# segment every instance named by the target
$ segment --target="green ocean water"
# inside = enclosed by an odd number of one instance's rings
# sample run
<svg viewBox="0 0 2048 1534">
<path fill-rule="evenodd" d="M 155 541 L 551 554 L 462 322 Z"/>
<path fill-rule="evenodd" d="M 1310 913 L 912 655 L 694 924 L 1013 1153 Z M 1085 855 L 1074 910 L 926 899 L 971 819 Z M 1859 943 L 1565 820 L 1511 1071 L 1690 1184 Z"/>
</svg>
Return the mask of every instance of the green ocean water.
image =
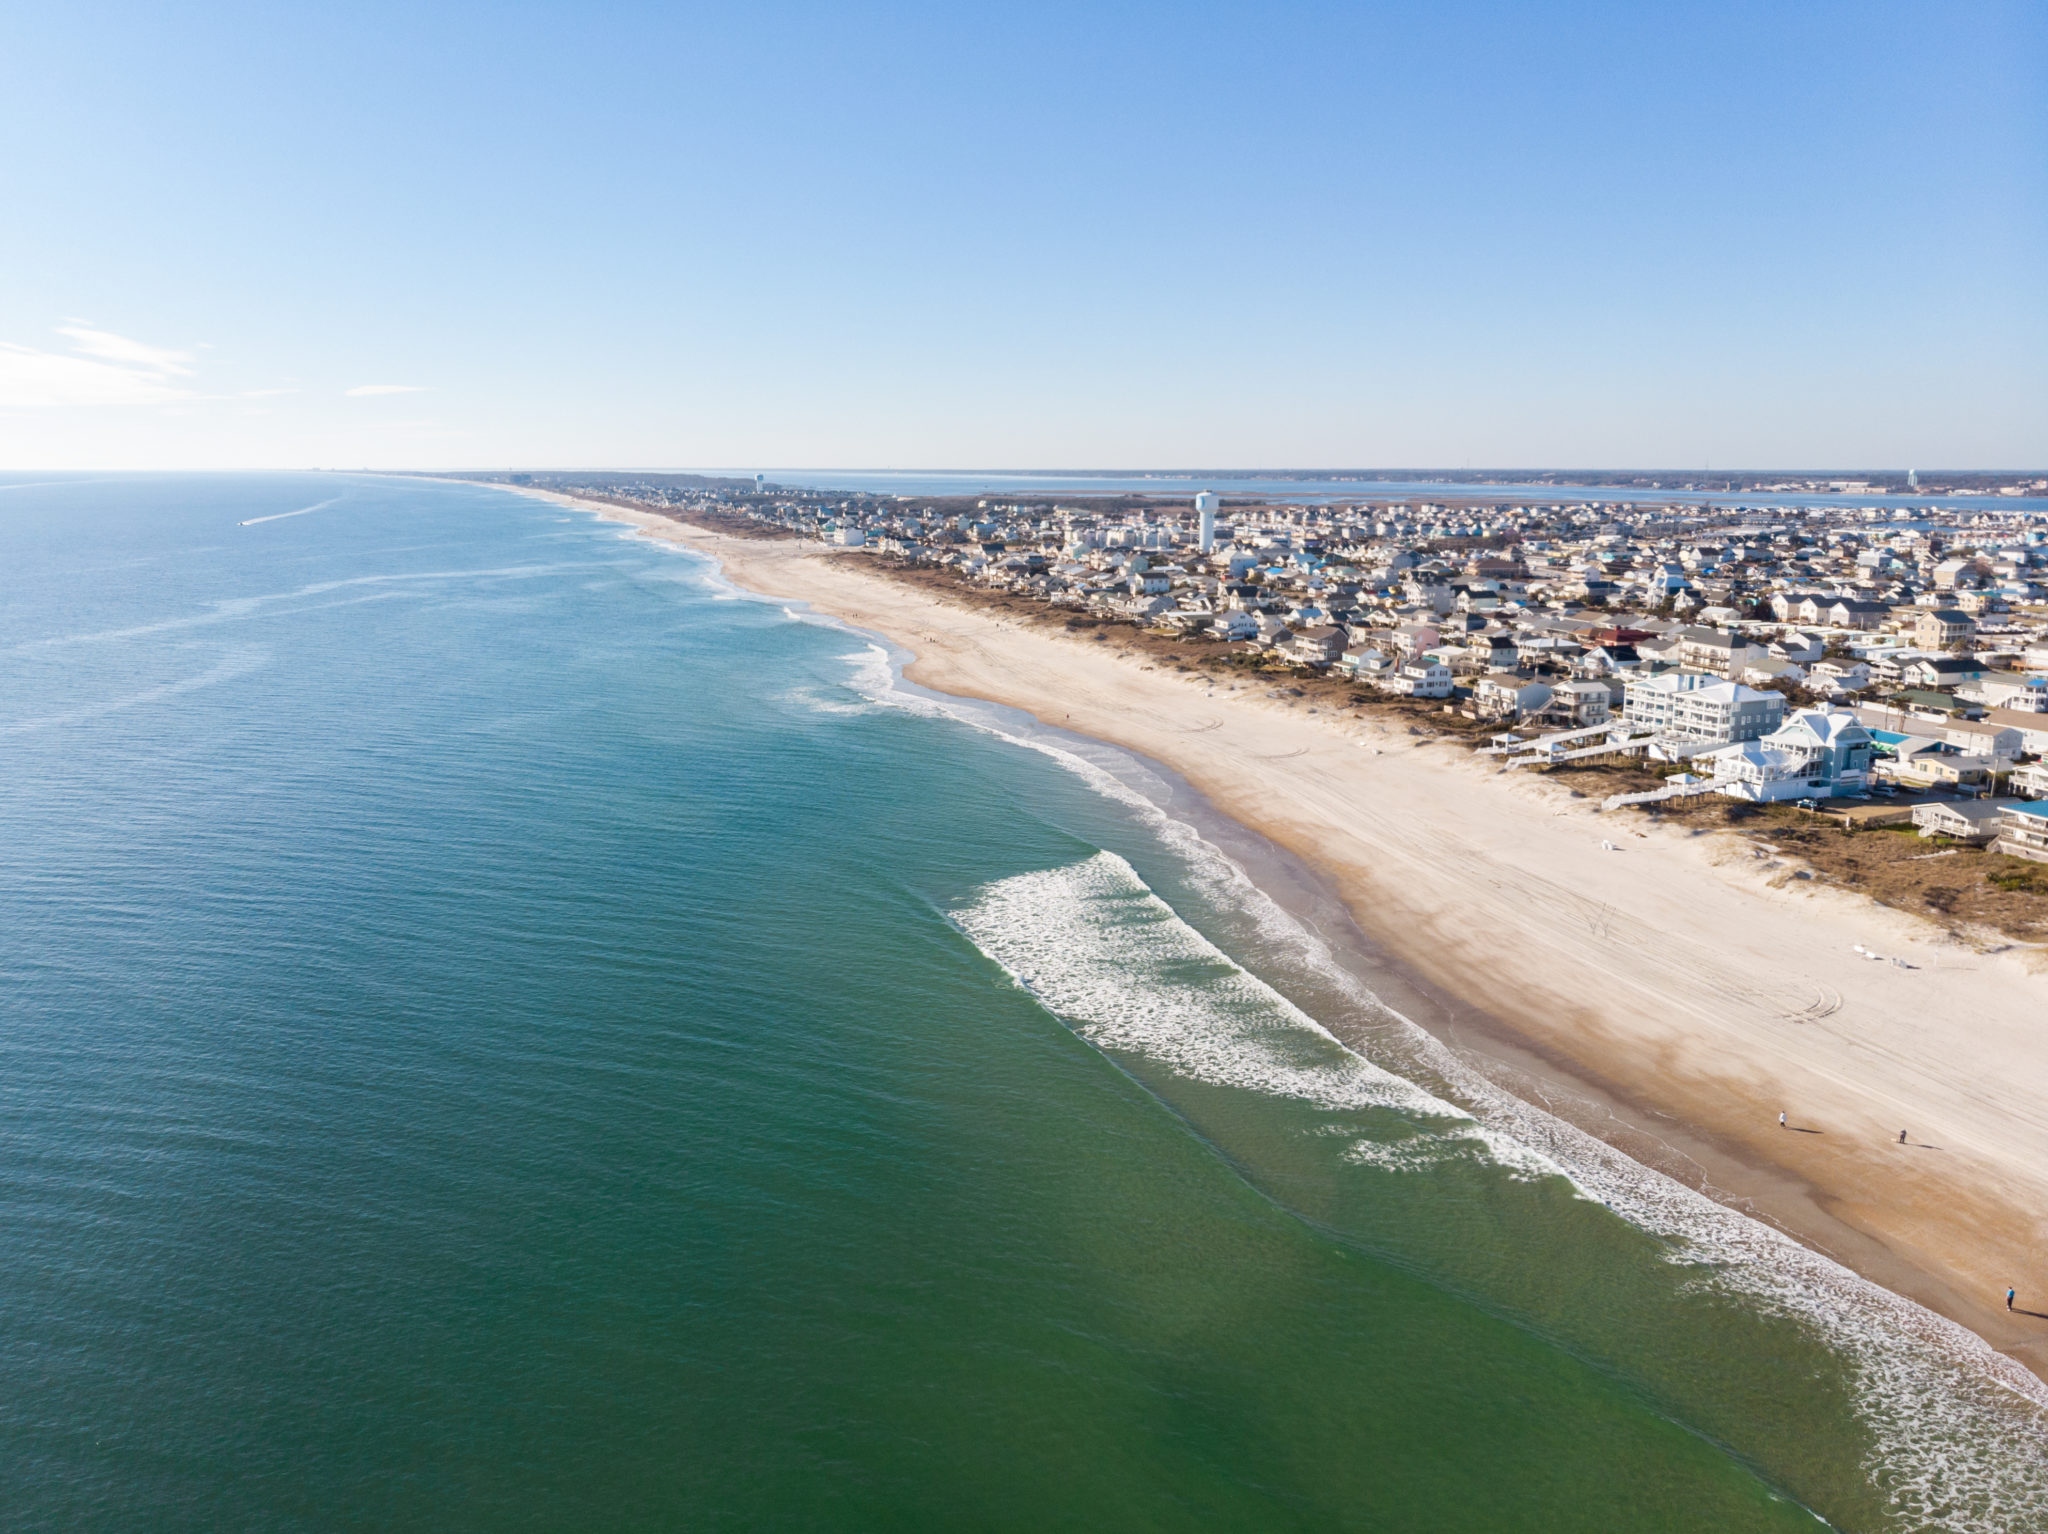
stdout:
<svg viewBox="0 0 2048 1534">
<path fill-rule="evenodd" d="M 1114 753 L 898 689 L 873 642 L 731 591 L 708 565 L 558 507 L 476 487 L 311 475 L 1 481 L 0 910 L 0 1522 L 17 1529 L 1026 1529 L 1687 1530 L 2048 1528 L 2042 1410 L 1969 1339 L 1485 1090 L 1374 1002 L 1369 985 L 1190 827 L 1171 783 Z M 1377 1039 L 1367 1060 L 1324 1027 Z"/>
</svg>

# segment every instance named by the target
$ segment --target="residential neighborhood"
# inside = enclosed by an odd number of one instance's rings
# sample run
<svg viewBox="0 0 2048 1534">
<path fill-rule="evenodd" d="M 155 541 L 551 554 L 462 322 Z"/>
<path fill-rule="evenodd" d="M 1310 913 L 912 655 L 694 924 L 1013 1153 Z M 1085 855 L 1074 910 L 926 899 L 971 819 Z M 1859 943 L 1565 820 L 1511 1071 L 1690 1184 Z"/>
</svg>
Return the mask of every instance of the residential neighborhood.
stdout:
<svg viewBox="0 0 2048 1534">
<path fill-rule="evenodd" d="M 884 566 L 937 574 L 962 588 L 1041 604 L 1075 622 L 1123 626 L 1218 646 L 1261 674 L 1343 677 L 1367 696 L 1431 707 L 1491 730 L 1489 749 L 1513 767 L 1628 756 L 1670 767 L 1663 788 L 1615 797 L 1632 804 L 1711 793 L 1754 803 L 1911 794 L 2024 801 L 2048 786 L 2048 515 L 2030 507 L 1763 503 L 1227 502 L 1213 491 L 1177 501 L 1131 497 L 1021 499 L 832 493 L 677 476 L 560 478 L 563 488 L 854 550 Z M 2025 857 L 2035 845 L 2024 826 L 2001 842 Z"/>
</svg>

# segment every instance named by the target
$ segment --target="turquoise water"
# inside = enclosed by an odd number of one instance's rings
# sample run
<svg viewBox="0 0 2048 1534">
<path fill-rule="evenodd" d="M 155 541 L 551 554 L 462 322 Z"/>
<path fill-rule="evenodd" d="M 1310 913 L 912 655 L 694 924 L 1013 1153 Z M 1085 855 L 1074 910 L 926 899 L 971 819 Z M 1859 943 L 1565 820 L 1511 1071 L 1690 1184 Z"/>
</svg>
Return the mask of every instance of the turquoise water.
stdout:
<svg viewBox="0 0 2048 1534">
<path fill-rule="evenodd" d="M 558 506 L 474 487 L 308 475 L 1 482 L 0 785 L 0 1457 L 10 1528 L 158 1529 L 1017 1528 L 1527 1530 L 2048 1528 L 2040 1408 L 1969 1339 L 1486 1090 L 1375 1002 L 1358 969 L 1270 902 L 1185 819 L 1173 785 L 1117 754 L 899 688 L 870 640 L 731 592 L 708 565 Z"/>
</svg>

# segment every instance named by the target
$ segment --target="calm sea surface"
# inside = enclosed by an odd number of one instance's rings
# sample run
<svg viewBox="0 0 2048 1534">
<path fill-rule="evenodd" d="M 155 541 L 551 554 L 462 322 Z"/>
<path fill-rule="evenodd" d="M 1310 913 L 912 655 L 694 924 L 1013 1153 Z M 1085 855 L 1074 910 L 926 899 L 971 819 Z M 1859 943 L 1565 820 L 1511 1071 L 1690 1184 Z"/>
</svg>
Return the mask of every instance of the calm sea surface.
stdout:
<svg viewBox="0 0 2048 1534">
<path fill-rule="evenodd" d="M 960 1529 L 1671 1530 L 2048 1528 L 2047 1414 L 1969 1338 L 1467 1079 L 1177 814 L 1174 789 L 1128 758 L 900 688 L 870 640 L 729 590 L 710 565 L 565 508 L 479 487 L 309 475 L 0 482 L 0 1524 L 44 1530 Z"/>
<path fill-rule="evenodd" d="M 1221 480 L 1177 473 L 1127 475 L 954 471 L 805 470 L 749 469 L 680 470 L 748 478 L 761 471 L 771 484 L 800 488 L 927 496 L 987 494 L 1006 497 L 1138 495 L 1186 497 L 1207 488 L 1229 497 L 1358 504 L 1408 498 L 1527 500 L 1538 504 L 1611 503 L 1648 505 L 1697 504 L 1722 507 L 1823 507 L 1877 509 L 1891 521 L 1936 507 L 1955 512 L 1999 514 L 2048 508 L 2048 497 L 1967 496 L 1927 497 L 1700 491 L 1616 485 L 1595 487 L 1536 483 L 1464 484 L 1439 481 L 1321 480 L 1246 477 Z"/>
</svg>

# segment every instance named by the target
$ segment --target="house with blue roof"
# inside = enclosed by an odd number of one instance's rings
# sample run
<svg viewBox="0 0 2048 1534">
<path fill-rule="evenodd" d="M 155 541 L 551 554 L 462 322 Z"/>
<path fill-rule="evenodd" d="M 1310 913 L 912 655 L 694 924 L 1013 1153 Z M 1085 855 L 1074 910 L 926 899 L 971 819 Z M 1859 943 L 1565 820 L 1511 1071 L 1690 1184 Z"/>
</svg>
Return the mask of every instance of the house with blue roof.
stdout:
<svg viewBox="0 0 2048 1534">
<path fill-rule="evenodd" d="M 1993 852 L 2048 862 L 2048 801 L 2007 804 L 2002 810 L 1998 839 L 1992 845 Z"/>
</svg>

